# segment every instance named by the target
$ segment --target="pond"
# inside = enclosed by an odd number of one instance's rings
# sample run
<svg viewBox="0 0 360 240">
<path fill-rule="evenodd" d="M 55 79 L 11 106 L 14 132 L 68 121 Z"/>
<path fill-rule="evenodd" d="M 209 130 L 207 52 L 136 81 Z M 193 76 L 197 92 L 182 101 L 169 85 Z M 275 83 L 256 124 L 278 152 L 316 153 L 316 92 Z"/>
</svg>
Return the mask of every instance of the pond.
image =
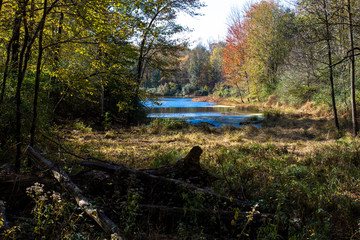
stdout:
<svg viewBox="0 0 360 240">
<path fill-rule="evenodd" d="M 183 119 L 187 121 L 191 124 L 196 124 L 207 123 L 215 127 L 220 127 L 226 125 L 231 125 L 239 127 L 249 123 L 252 120 L 262 120 L 262 114 L 253 112 L 241 111 L 232 106 L 218 105 L 214 103 L 204 102 L 198 102 L 192 101 L 192 98 L 159 98 L 160 106 L 150 101 L 145 103 L 150 109 L 149 118 L 166 118 Z M 260 127 L 260 123 L 256 123 L 255 126 Z"/>
</svg>

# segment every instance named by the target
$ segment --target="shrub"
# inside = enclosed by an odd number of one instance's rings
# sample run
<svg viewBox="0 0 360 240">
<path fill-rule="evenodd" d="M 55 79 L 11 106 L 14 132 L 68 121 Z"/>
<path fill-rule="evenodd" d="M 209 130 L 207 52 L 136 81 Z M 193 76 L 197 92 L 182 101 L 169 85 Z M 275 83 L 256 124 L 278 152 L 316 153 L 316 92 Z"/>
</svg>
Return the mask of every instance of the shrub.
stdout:
<svg viewBox="0 0 360 240">
<path fill-rule="evenodd" d="M 150 123 L 150 127 L 153 131 L 151 132 L 159 132 L 163 130 L 179 130 L 184 129 L 189 127 L 189 123 L 188 123 L 184 120 L 174 119 L 170 119 L 158 118 L 156 119 Z"/>
</svg>

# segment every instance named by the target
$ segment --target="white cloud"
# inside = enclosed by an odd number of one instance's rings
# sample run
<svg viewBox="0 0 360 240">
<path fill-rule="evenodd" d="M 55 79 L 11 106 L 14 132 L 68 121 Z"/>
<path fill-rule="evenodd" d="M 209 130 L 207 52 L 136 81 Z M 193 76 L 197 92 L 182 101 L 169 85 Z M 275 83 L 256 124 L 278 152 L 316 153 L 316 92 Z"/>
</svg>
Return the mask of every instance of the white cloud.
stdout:
<svg viewBox="0 0 360 240">
<path fill-rule="evenodd" d="M 205 44 L 209 41 L 213 41 L 224 40 L 226 35 L 227 27 L 227 19 L 231 11 L 231 9 L 235 7 L 241 9 L 246 2 L 246 0 L 205 0 L 206 7 L 203 8 L 199 11 L 204 15 L 193 18 L 187 15 L 183 15 L 179 17 L 178 22 L 183 25 L 193 29 L 193 32 L 187 34 L 186 37 L 189 37 L 191 41 L 196 42 L 192 45 L 195 46 L 199 41 Z"/>
</svg>

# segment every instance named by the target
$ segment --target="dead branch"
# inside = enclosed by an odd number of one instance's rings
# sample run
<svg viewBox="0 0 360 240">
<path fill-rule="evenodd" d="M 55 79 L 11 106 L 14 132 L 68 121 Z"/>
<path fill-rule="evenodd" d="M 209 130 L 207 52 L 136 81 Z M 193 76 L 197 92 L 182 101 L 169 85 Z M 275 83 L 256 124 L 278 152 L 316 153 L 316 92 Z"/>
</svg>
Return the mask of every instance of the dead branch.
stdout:
<svg viewBox="0 0 360 240">
<path fill-rule="evenodd" d="M 61 171 L 51 162 L 45 158 L 31 147 L 29 145 L 27 152 L 29 155 L 37 160 L 48 168 L 50 168 L 54 177 L 62 186 L 64 188 L 74 197 L 77 203 L 84 212 L 88 214 L 91 218 L 95 220 L 99 226 L 103 229 L 106 234 L 112 235 L 112 239 L 116 239 L 121 240 L 123 239 L 123 235 L 120 230 L 114 222 L 105 215 L 103 211 L 95 208 L 86 197 L 82 195 L 82 191 L 78 186 L 73 183 L 67 174 Z M 116 238 L 114 238 L 114 234 L 116 234 Z"/>
<path fill-rule="evenodd" d="M 170 183 L 189 190 L 205 194 L 205 195 L 213 197 L 222 201 L 230 203 L 234 205 L 245 207 L 249 207 L 249 204 L 247 202 L 236 199 L 232 199 L 231 201 L 229 197 L 219 195 L 215 193 L 208 189 L 201 188 L 192 184 L 176 179 L 169 178 L 155 175 L 142 171 L 131 168 L 121 164 L 113 165 L 104 164 L 95 162 L 89 162 L 83 161 L 85 162 L 81 162 L 81 165 L 86 167 L 103 171 L 114 174 L 114 173 L 119 174 L 132 174 L 140 178 L 151 180 L 154 180 L 165 183 Z"/>
</svg>

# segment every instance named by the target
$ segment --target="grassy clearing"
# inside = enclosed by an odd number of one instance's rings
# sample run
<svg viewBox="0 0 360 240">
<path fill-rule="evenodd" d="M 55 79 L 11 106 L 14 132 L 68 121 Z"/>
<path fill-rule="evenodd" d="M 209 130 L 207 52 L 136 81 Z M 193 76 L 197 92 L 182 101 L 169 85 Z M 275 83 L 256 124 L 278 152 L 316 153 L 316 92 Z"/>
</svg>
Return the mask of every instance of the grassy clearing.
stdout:
<svg viewBox="0 0 360 240">
<path fill-rule="evenodd" d="M 250 126 L 240 128 L 228 127 L 217 129 L 206 126 L 190 126 L 182 121 L 164 120 L 157 120 L 149 126 L 135 127 L 128 129 L 113 129 L 106 132 L 99 132 L 80 125 L 80 129 L 58 129 L 58 134 L 62 136 L 70 149 L 82 156 L 90 155 L 138 168 L 148 168 L 157 167 L 173 162 L 182 157 L 194 146 L 199 145 L 204 151 L 201 160 L 202 166 L 220 179 L 214 184 L 213 189 L 222 194 L 259 203 L 259 212 L 275 213 L 275 220 L 262 227 L 257 234 L 259 239 L 359 239 L 360 209 L 360 140 L 351 138 L 346 134 L 341 137 L 331 129 L 331 122 L 325 119 L 289 114 L 272 110 L 265 113 L 265 121 L 262 128 Z M 233 219 L 234 228 L 240 228 L 241 222 Z"/>
</svg>

